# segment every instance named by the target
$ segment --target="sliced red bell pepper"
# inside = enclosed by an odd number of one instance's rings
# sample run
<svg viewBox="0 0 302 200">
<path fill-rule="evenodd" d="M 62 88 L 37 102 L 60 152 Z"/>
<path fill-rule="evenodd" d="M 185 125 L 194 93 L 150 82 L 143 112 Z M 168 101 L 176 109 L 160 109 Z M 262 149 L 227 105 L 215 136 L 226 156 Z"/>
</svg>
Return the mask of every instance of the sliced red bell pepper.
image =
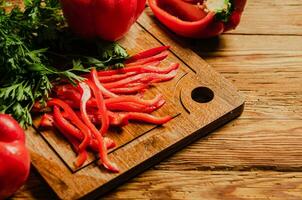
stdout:
<svg viewBox="0 0 302 200">
<path fill-rule="evenodd" d="M 172 70 L 172 71 L 166 74 L 150 73 L 143 73 L 123 79 L 122 80 L 110 83 L 107 83 L 103 84 L 104 87 L 108 89 L 113 88 L 123 87 L 128 84 L 130 83 L 137 82 L 144 82 L 142 83 L 154 82 L 167 81 L 175 77 L 177 73 L 177 70 Z"/>
<path fill-rule="evenodd" d="M 140 59 L 136 61 L 129 63 L 128 63 L 125 65 L 126 67 L 138 65 L 144 65 L 164 60 L 168 56 L 169 52 L 168 51 L 164 51 L 159 54 L 149 57 Z"/>
<path fill-rule="evenodd" d="M 46 114 L 43 114 L 39 123 L 38 127 L 44 127 L 42 128 L 52 127 L 54 122 L 53 116 L 49 114 L 45 113 Z"/>
<path fill-rule="evenodd" d="M 79 129 L 78 129 L 69 122 L 65 118 L 61 112 L 57 107 L 58 106 L 54 106 L 54 112 L 53 116 L 55 120 L 55 125 L 66 138 L 73 144 L 74 148 L 76 148 L 77 152 L 79 151 L 77 143 L 81 142 L 84 138 L 84 136 Z M 95 151 L 98 151 L 97 146 L 97 142 L 93 139 L 92 139 L 89 145 L 90 148 Z M 76 142 L 73 142 L 73 140 L 76 140 Z"/>
<path fill-rule="evenodd" d="M 149 87 L 149 84 L 147 84 L 141 83 L 141 84 L 134 86 L 128 87 L 112 88 L 108 90 L 112 92 L 113 92 L 113 93 L 121 95 L 129 94 L 133 94 L 142 92 Z"/>
<path fill-rule="evenodd" d="M 81 151 L 85 150 L 88 145 L 90 144 L 91 140 L 91 132 L 88 128 L 79 118 L 69 105 L 63 101 L 59 99 L 55 98 L 52 99 L 47 102 L 48 107 L 49 106 L 56 106 L 54 105 L 61 107 L 67 114 L 70 121 L 84 134 L 84 138 L 82 142 L 79 146 L 79 151 Z"/>
<path fill-rule="evenodd" d="M 99 77 L 110 76 L 119 74 L 123 74 L 131 71 L 128 70 L 129 66 L 128 65 L 130 64 L 125 64 L 125 67 L 123 68 L 117 69 L 105 70 L 101 70 L 97 72 L 97 74 Z M 136 64 L 138 65 L 131 64 L 130 66 L 138 67 L 147 66 L 158 66 L 160 63 L 161 62 L 156 60 L 154 61 L 148 62 L 142 65 L 143 64 Z M 90 77 L 90 74 L 84 74 L 86 75 L 82 75 L 82 76 L 87 78 Z"/>
<path fill-rule="evenodd" d="M 99 81 L 102 83 L 112 82 L 120 80 L 136 74 L 138 73 L 136 72 L 129 72 L 121 74 L 116 74 L 109 76 L 99 76 Z"/>
<path fill-rule="evenodd" d="M 58 116 L 57 119 L 56 125 L 61 127 L 61 130 L 63 130 L 68 133 L 73 137 L 77 139 L 79 142 L 83 140 L 84 137 L 80 130 L 78 129 L 69 122 L 69 121 L 64 118 L 69 116 L 65 113 L 61 113 L 60 110 L 56 115 Z M 106 145 L 107 149 L 111 149 L 115 147 L 116 145 L 116 143 L 111 139 L 107 137 L 104 137 L 104 141 Z M 100 124 L 101 120 L 100 120 L 102 116 L 100 115 L 96 117 L 98 117 L 97 119 L 94 115 L 98 112 L 94 111 L 92 113 L 88 115 L 90 120 L 94 122 L 92 123 L 99 124 Z M 96 152 L 98 152 L 98 141 L 94 138 L 92 138 L 90 143 L 89 146 L 90 149 Z M 76 112 L 76 114 L 80 117 L 81 117 L 81 113 L 80 112 Z"/>
<path fill-rule="evenodd" d="M 127 60 L 125 63 L 129 63 L 134 62 L 138 60 L 153 56 L 158 54 L 170 48 L 170 46 L 159 46 L 161 47 L 157 47 L 144 51 L 140 52 L 132 56 L 128 59 Z"/>
<path fill-rule="evenodd" d="M 171 65 L 165 68 L 156 67 L 155 65 L 141 65 L 127 66 L 121 70 L 128 73 L 132 72 L 141 73 L 145 73 L 149 72 L 163 74 L 169 73 L 170 71 L 175 70 L 179 67 L 179 64 L 177 63 L 172 63 Z"/>
<path fill-rule="evenodd" d="M 99 81 L 97 77 L 97 72 L 95 68 L 94 67 L 91 71 L 91 75 L 92 83 L 90 84 L 90 88 L 91 87 L 95 97 L 97 106 L 99 112 L 97 113 L 102 115 L 102 126 L 100 130 L 101 134 L 104 136 L 106 133 L 109 127 L 109 118 L 108 116 L 107 109 L 102 92 L 101 88 L 103 87 L 102 85 Z M 117 97 L 117 95 L 114 96 Z"/>
<path fill-rule="evenodd" d="M 62 123 L 61 123 L 63 118 L 62 114 L 60 112 L 59 108 L 56 106 L 54 106 L 54 124 L 55 126 L 59 131 L 68 141 L 72 146 L 75 152 L 78 153 L 77 159 L 76 159 L 75 163 L 74 163 L 76 167 L 80 167 L 84 164 L 87 159 L 88 155 L 86 150 L 80 150 L 79 147 L 80 143 L 72 136 L 70 132 L 68 132 L 69 130 L 68 131 Z"/>
<path fill-rule="evenodd" d="M 113 118 L 112 123 L 114 125 L 119 125 L 117 126 L 128 124 L 129 119 L 130 120 L 144 122 L 159 125 L 166 123 L 172 119 L 172 117 L 171 116 L 159 117 L 149 114 L 145 113 L 135 112 L 129 112 L 123 113 L 115 112 L 111 112 L 109 116 Z"/>
<path fill-rule="evenodd" d="M 158 20 L 171 30 L 177 34 L 181 36 L 195 38 L 203 38 L 215 36 L 219 35 L 224 32 L 228 30 L 233 29 L 239 24 L 241 14 L 245 5 L 246 0 L 239 0 L 229 1 L 233 5 L 228 9 L 232 9 L 230 17 L 228 17 L 227 21 L 221 20 L 216 17 L 215 11 L 210 11 L 202 5 L 200 8 L 200 3 L 204 3 L 206 1 L 184 0 L 148 0 L 151 9 Z"/>
<path fill-rule="evenodd" d="M 143 105 L 146 106 L 152 106 L 156 105 L 159 101 L 163 100 L 163 96 L 162 95 L 158 95 L 154 98 L 149 100 L 142 99 L 136 96 L 119 96 L 114 98 L 106 99 L 105 101 L 107 106 L 108 105 L 116 103 L 130 102 Z"/>
<path fill-rule="evenodd" d="M 113 97 L 115 97 L 119 96 L 111 92 L 101 84 L 98 78 L 97 71 L 94 69 L 92 69 L 91 72 L 91 78 L 93 82 L 97 89 L 97 90 L 93 90 L 94 92 L 98 92 L 96 91 L 99 90 L 100 95 L 97 95 L 101 98 L 100 96 L 104 94 L 106 96 L 111 98 Z M 94 88 L 93 85 L 92 87 Z"/>
<path fill-rule="evenodd" d="M 115 103 L 110 105 L 110 107 L 107 107 L 112 111 L 116 111 L 133 112 L 141 112 L 150 113 L 157 109 L 157 107 L 155 106 L 147 106 L 131 102 L 121 102 L 119 103 Z"/>
<path fill-rule="evenodd" d="M 90 89 L 88 85 L 82 82 L 82 83 L 79 84 L 81 89 L 82 89 L 82 93 L 81 106 L 80 106 L 82 118 L 86 125 L 87 125 L 94 135 L 98 142 L 99 152 L 101 163 L 104 167 L 113 172 L 119 172 L 119 170 L 115 164 L 109 161 L 107 153 L 107 149 L 105 145 L 104 139 L 102 135 L 96 128 L 90 120 L 88 114 L 87 115 L 86 104 L 89 99 L 90 99 L 91 95 Z"/>
</svg>

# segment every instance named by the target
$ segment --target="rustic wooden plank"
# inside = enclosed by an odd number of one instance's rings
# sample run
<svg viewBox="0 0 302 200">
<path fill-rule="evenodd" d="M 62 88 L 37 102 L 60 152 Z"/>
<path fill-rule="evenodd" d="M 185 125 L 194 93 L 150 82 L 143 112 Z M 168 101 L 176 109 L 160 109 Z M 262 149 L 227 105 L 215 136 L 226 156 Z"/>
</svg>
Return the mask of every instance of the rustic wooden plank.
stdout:
<svg viewBox="0 0 302 200">
<path fill-rule="evenodd" d="M 228 124 L 222 128 L 216 131 L 205 139 L 199 140 L 182 151 L 176 154 L 165 162 L 154 168 L 165 170 L 171 169 L 176 170 L 195 170 L 193 169 L 204 170 L 216 169 L 235 170 L 266 169 L 285 171 L 302 171 L 302 125 L 301 120 L 270 120 L 264 119 L 248 120 L 240 118 Z"/>
<path fill-rule="evenodd" d="M 72 158 L 75 156 L 63 155 L 65 151 L 59 151 L 62 146 L 59 139 L 49 140 L 55 134 L 47 134 L 46 140 L 30 128 L 27 132 L 27 137 L 28 145 L 31 151 L 32 164 L 34 165 L 42 176 L 61 199 L 92 198 L 102 194 L 164 158 L 165 157 L 198 138 L 204 136 L 216 128 L 236 117 L 242 112 L 244 101 L 233 86 L 225 79 L 216 72 L 203 60 L 197 55 L 192 52 L 188 52 L 193 59 L 182 60 L 178 53 L 171 50 L 168 59 L 162 64 L 165 66 L 169 63 L 176 62 L 181 64 L 179 72 L 173 80 L 162 84 L 156 85 L 156 89 L 174 106 L 165 108 L 172 112 L 162 111 L 163 113 L 182 113 L 163 126 L 152 129 L 145 130 L 139 137 L 132 138 L 131 142 L 123 141 L 118 148 L 109 154 L 109 158 L 116 163 L 117 163 L 120 169 L 120 173 L 111 173 L 99 167 L 94 163 L 76 171 L 72 167 Z M 148 33 L 144 28 L 137 24 L 135 24 L 126 37 L 120 41 L 122 45 L 127 46 L 130 52 L 136 52 L 142 49 L 146 49 L 161 45 L 159 41 Z M 192 90 L 201 86 L 210 88 L 214 95 L 213 99 L 206 103 L 199 103 L 194 101 L 191 96 Z M 131 137 L 132 132 L 136 131 L 141 134 L 141 130 L 134 126 L 125 137 Z M 52 143 L 52 149 L 48 144 Z"/>
<path fill-rule="evenodd" d="M 218 200 L 222 199 L 237 200 L 237 199 L 264 200 L 270 199 L 275 200 L 282 200 L 286 199 L 297 200 L 301 199 L 302 179 L 302 173 L 296 172 L 283 172 L 261 171 L 248 172 L 228 171 L 187 171 L 171 170 L 167 171 L 163 170 L 150 170 L 141 175 L 106 195 L 101 199 L 112 199 L 116 200 L 131 199 L 204 199 Z M 16 200 L 27 199 L 35 199 L 54 200 L 55 196 L 47 186 L 39 181 L 40 179 L 36 174 L 32 173 L 28 183 L 20 190 L 16 193 L 12 199 Z"/>
<path fill-rule="evenodd" d="M 235 84 L 245 95 L 247 101 L 245 111 L 242 117 L 247 118 L 268 118 L 301 119 L 302 103 L 302 89 L 301 85 L 302 79 L 302 71 L 301 67 L 302 61 L 302 42 L 301 37 L 295 36 L 288 37 L 276 36 L 225 35 L 218 39 L 206 40 L 179 40 L 181 39 L 170 34 L 170 38 L 166 37 L 166 31 L 153 28 L 157 26 L 154 19 L 148 17 L 152 13 L 148 12 L 139 19 L 139 23 L 143 24 L 150 33 L 157 36 L 158 39 L 165 44 L 170 44 L 179 54 L 183 60 L 193 59 L 189 52 L 178 50 L 183 48 L 188 49 L 192 48 L 218 71 Z M 261 43 L 261 41 L 267 41 L 267 43 Z M 181 45 L 177 44 L 181 41 Z"/>
<path fill-rule="evenodd" d="M 302 2 L 298 0 L 285 1 L 279 0 L 249 0 L 247 4 L 246 8 L 243 14 L 242 19 L 240 26 L 236 30 L 231 32 L 233 34 L 267 34 L 296 35 L 302 35 L 302 23 L 301 25 L 302 15 L 301 11 L 302 7 Z"/>
<path fill-rule="evenodd" d="M 104 199 L 151 199 L 155 197 L 159 199 L 227 199 L 231 200 L 252 199 L 262 200 L 273 199 L 279 200 L 288 199 L 297 200 L 302 198 L 301 190 L 302 188 L 302 180 L 301 173 L 258 172 L 231 172 L 211 171 L 207 172 L 201 171 L 149 171 L 138 178 L 123 186 L 117 189 L 114 193 L 107 195 Z"/>
<path fill-rule="evenodd" d="M 220 39 L 204 40 L 181 40 L 173 35 L 169 38 L 165 37 L 165 32 L 156 28 L 155 20 L 147 16 L 152 15 L 148 12 L 140 18 L 139 23 L 146 27 L 149 32 L 157 37 L 162 43 L 171 45 L 174 50 L 180 54 L 183 60 L 193 59 L 190 53 L 179 49 L 193 48 L 195 52 L 202 56 L 234 83 L 246 96 L 246 106 L 245 111 L 239 120 L 221 129 L 208 139 L 200 141 L 183 151 L 188 153 L 173 157 L 171 163 L 166 161 L 167 167 L 183 168 L 227 168 L 236 169 L 263 167 L 287 170 L 301 170 L 301 161 L 298 156 L 302 154 L 298 137 L 301 132 L 302 90 L 302 72 L 301 67 L 302 61 L 299 57 L 302 53 L 301 38 L 297 37 L 236 35 L 223 35 Z M 266 41 L 263 45 L 259 45 L 261 41 Z M 291 148 L 288 152 L 283 150 Z M 182 165 L 179 163 L 187 163 Z"/>
<path fill-rule="evenodd" d="M 301 119 L 302 107 L 302 44 L 302 39 L 298 36 L 270 36 L 238 35 L 223 35 L 220 40 L 194 41 L 188 41 L 188 45 L 192 47 L 195 51 L 234 84 L 243 93 L 246 98 L 246 108 L 242 118 L 300 119 Z M 259 41 L 266 41 L 264 44 Z"/>
<path fill-rule="evenodd" d="M 300 36 L 288 36 L 288 34 L 301 34 L 301 2 L 297 0 L 284 1 L 280 0 L 249 0 L 241 23 L 237 30 L 220 37 L 219 44 L 217 39 L 212 40 L 192 41 L 190 45 L 195 44 L 200 46 L 194 49 L 218 71 L 234 83 L 245 96 L 247 101 L 245 111 L 240 119 L 219 130 L 205 140 L 200 140 L 156 167 L 163 170 L 150 170 L 105 197 L 111 199 L 148 199 L 156 197 L 171 197 L 185 199 L 194 199 L 202 197 L 208 199 L 301 199 L 301 173 L 297 172 L 227 172 L 205 172 L 197 170 L 207 170 L 211 168 L 225 170 L 252 170 L 256 168 L 267 168 L 285 171 L 301 171 L 301 144 L 299 143 L 301 130 L 301 89 L 299 85 L 301 78 L 301 52 L 302 44 Z M 18 193 L 14 199 L 53 199 L 47 186 L 36 176 L 32 176 L 25 188 Z M 213 148 L 221 147 L 218 151 L 218 160 L 213 160 L 217 155 Z M 186 161 L 179 164 L 178 159 Z M 256 35 L 261 34 L 278 34 L 274 35 Z M 291 13 L 283 12 L 290 9 Z M 148 30 L 155 31 L 150 26 Z M 223 158 L 226 151 L 227 157 Z M 185 46 L 186 49 L 193 46 Z M 292 165 L 286 165 L 288 161 Z M 256 76 L 257 81 L 253 81 Z M 247 149 L 242 148 L 247 145 Z M 291 8 L 295 6 L 299 8 Z"/>
</svg>

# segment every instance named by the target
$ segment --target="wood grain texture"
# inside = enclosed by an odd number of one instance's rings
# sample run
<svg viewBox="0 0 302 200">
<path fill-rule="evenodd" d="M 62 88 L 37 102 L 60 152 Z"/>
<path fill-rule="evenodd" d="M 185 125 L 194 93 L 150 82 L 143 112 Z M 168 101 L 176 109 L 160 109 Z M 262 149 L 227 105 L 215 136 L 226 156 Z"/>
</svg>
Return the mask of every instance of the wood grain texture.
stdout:
<svg viewBox="0 0 302 200">
<path fill-rule="evenodd" d="M 136 179 L 136 182 L 131 182 L 117 189 L 115 193 L 107 196 L 103 199 L 151 199 L 155 197 L 158 199 L 208 199 L 210 200 L 215 199 L 238 200 L 246 199 L 255 200 L 280 199 L 297 200 L 301 199 L 301 191 L 302 187 L 301 174 L 295 173 L 261 172 L 226 172 L 220 171 L 212 172 L 200 171 L 196 172 L 188 171 L 175 171 L 171 170 L 167 171 L 163 171 L 155 172 L 157 171 L 148 172 Z"/>
<path fill-rule="evenodd" d="M 63 138 L 51 130 L 38 133 L 31 128 L 27 132 L 27 143 L 31 153 L 32 163 L 51 188 L 55 191 L 59 198 L 63 199 L 94 198 L 115 187 L 147 168 L 157 163 L 165 157 L 189 144 L 198 138 L 206 135 L 210 132 L 240 115 L 243 109 L 244 100 L 237 92 L 233 85 L 210 67 L 205 61 L 191 51 L 178 46 L 173 46 L 167 59 L 161 65 L 166 66 L 172 63 L 179 63 L 181 65 L 176 77 L 172 80 L 161 84 L 157 84 L 152 88 L 151 92 L 146 94 L 146 98 L 154 97 L 157 94 L 163 94 L 164 98 L 168 102 L 156 114 L 161 116 L 169 114 L 176 117 L 162 126 L 158 127 L 148 125 L 134 124 L 125 128 L 122 132 L 109 133 L 108 137 L 117 141 L 117 148 L 109 153 L 109 158 L 115 162 L 119 167 L 120 173 L 111 173 L 97 166 L 94 161 L 93 157 L 87 161 L 81 169 L 74 169 L 73 162 L 75 155 L 71 151 L 70 146 L 64 142 L 62 142 Z M 144 25 L 135 24 L 125 38 L 120 41 L 122 45 L 128 47 L 129 52 L 136 52 L 153 47 L 159 46 L 163 43 L 160 38 L 155 38 L 147 32 Z M 214 94 L 214 98 L 206 103 L 199 103 L 194 101 L 191 96 L 192 90 L 201 86 L 209 88 Z M 186 57 L 180 54 L 181 52 L 187 53 Z"/>
<path fill-rule="evenodd" d="M 229 200 L 238 199 L 289 199 L 300 200 L 302 176 L 301 170 L 302 156 L 301 144 L 302 104 L 302 67 L 302 44 L 301 33 L 302 29 L 301 0 L 249 0 L 240 25 L 237 29 L 218 38 L 207 40 L 184 40 L 184 47 L 195 51 L 214 68 L 233 83 L 246 98 L 245 111 L 239 119 L 218 130 L 206 139 L 197 141 L 165 161 L 109 194 L 104 198 L 113 199 L 153 199 L 160 196 L 178 199 L 199 199 L 200 195 L 204 199 L 225 199 Z M 46 199 L 51 192 L 39 176 L 32 175 L 25 187 L 20 190 L 13 199 Z M 254 171 L 257 170 L 277 170 L 283 172 L 263 171 Z M 155 31 L 151 26 L 148 31 Z M 244 172 L 231 171 L 233 170 L 243 170 Z M 219 187 L 220 183 L 226 185 Z"/>
<path fill-rule="evenodd" d="M 245 199 L 252 200 L 285 200 L 299 200 L 302 198 L 301 194 L 302 186 L 302 173 L 292 172 L 277 172 L 265 171 L 249 172 L 227 171 L 179 171 L 170 169 L 168 170 L 150 170 L 144 173 L 118 188 L 113 192 L 102 197 L 102 199 L 107 200 L 149 199 L 168 199 L 181 200 L 185 199 L 192 200 L 198 199 L 221 200 L 241 200 Z M 15 195 L 14 199 L 35 199 L 52 200 L 56 197 L 49 188 L 37 181 L 39 176 L 35 173 L 32 173 L 28 184 L 24 187 Z M 30 192 L 35 190 L 36 193 Z M 30 189 L 29 185 L 33 186 Z"/>
<path fill-rule="evenodd" d="M 196 41 L 179 38 L 163 29 L 159 30 L 151 27 L 157 26 L 157 21 L 152 18 L 152 13 L 147 10 L 146 15 L 141 16 L 139 23 L 147 27 L 151 34 L 155 35 L 166 44 L 172 44 L 176 49 L 180 41 L 183 48 L 192 49 L 203 57 L 237 86 L 244 93 L 247 100 L 245 111 L 240 119 L 210 136 L 208 140 L 202 140 L 187 148 L 188 154 L 174 157 L 167 164 L 167 168 L 174 167 L 177 162 L 177 167 L 187 167 L 209 169 L 242 169 L 261 168 L 284 170 L 296 170 L 301 171 L 302 156 L 301 145 L 299 138 L 302 132 L 302 91 L 301 60 L 299 56 L 302 54 L 302 40 L 296 36 L 285 37 L 279 36 L 224 35 L 218 39 Z M 181 55 L 183 60 L 193 59 L 188 52 L 182 50 Z M 265 46 L 257 43 L 261 39 L 273 44 Z M 164 37 L 167 33 L 172 36 L 168 38 Z M 277 48 L 277 46 L 285 46 L 285 48 Z M 186 163 L 186 165 L 179 164 Z"/>
<path fill-rule="evenodd" d="M 298 0 L 282 1 L 284 0 L 248 0 L 246 8 L 242 18 L 242 22 L 239 27 L 234 31 L 230 34 L 244 34 L 263 35 L 261 34 L 270 35 L 302 35 L 302 26 L 301 21 L 302 15 L 301 11 L 302 7 L 302 2 Z"/>
</svg>

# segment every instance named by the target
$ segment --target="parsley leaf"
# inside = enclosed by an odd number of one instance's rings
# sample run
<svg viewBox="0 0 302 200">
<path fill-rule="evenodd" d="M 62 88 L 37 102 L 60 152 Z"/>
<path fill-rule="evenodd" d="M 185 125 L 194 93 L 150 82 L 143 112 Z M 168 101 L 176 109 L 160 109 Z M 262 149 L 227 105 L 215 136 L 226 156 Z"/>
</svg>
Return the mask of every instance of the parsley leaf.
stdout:
<svg viewBox="0 0 302 200">
<path fill-rule="evenodd" d="M 10 114 L 24 127 L 32 124 L 32 118 L 30 112 L 35 102 L 45 103 L 50 94 L 53 80 L 66 79 L 73 83 L 84 80 L 77 74 L 89 71 L 92 66 L 102 69 L 108 68 L 108 66 L 121 67 L 123 62 L 128 56 L 127 52 L 122 47 L 115 43 L 100 41 L 101 40 L 86 41 L 72 34 L 66 25 L 60 7 L 59 0 L 23 0 L 24 8 L 22 10 L 17 7 L 15 7 L 9 12 L 3 8 L 8 5 L 7 1 L 0 1 L 0 72 L 1 76 L 0 83 L 0 112 Z"/>
</svg>

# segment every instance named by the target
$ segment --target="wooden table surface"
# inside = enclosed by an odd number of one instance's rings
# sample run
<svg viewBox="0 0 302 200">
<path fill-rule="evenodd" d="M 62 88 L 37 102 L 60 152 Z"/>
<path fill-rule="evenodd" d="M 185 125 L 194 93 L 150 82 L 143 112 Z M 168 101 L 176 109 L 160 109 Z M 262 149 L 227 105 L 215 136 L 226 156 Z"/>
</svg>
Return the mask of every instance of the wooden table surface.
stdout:
<svg viewBox="0 0 302 200">
<path fill-rule="evenodd" d="M 201 139 L 106 195 L 101 199 L 148 199 L 152 198 L 169 199 L 258 199 L 292 199 L 302 199 L 302 11 L 302 0 L 248 0 L 241 24 L 236 30 L 223 35 L 217 39 L 194 41 L 186 41 L 191 48 L 234 84 L 246 99 L 246 106 L 242 116 L 216 131 L 206 138 Z M 55 195 L 48 187 L 34 168 L 26 185 L 18 191 L 12 199 L 54 199 Z"/>
</svg>

